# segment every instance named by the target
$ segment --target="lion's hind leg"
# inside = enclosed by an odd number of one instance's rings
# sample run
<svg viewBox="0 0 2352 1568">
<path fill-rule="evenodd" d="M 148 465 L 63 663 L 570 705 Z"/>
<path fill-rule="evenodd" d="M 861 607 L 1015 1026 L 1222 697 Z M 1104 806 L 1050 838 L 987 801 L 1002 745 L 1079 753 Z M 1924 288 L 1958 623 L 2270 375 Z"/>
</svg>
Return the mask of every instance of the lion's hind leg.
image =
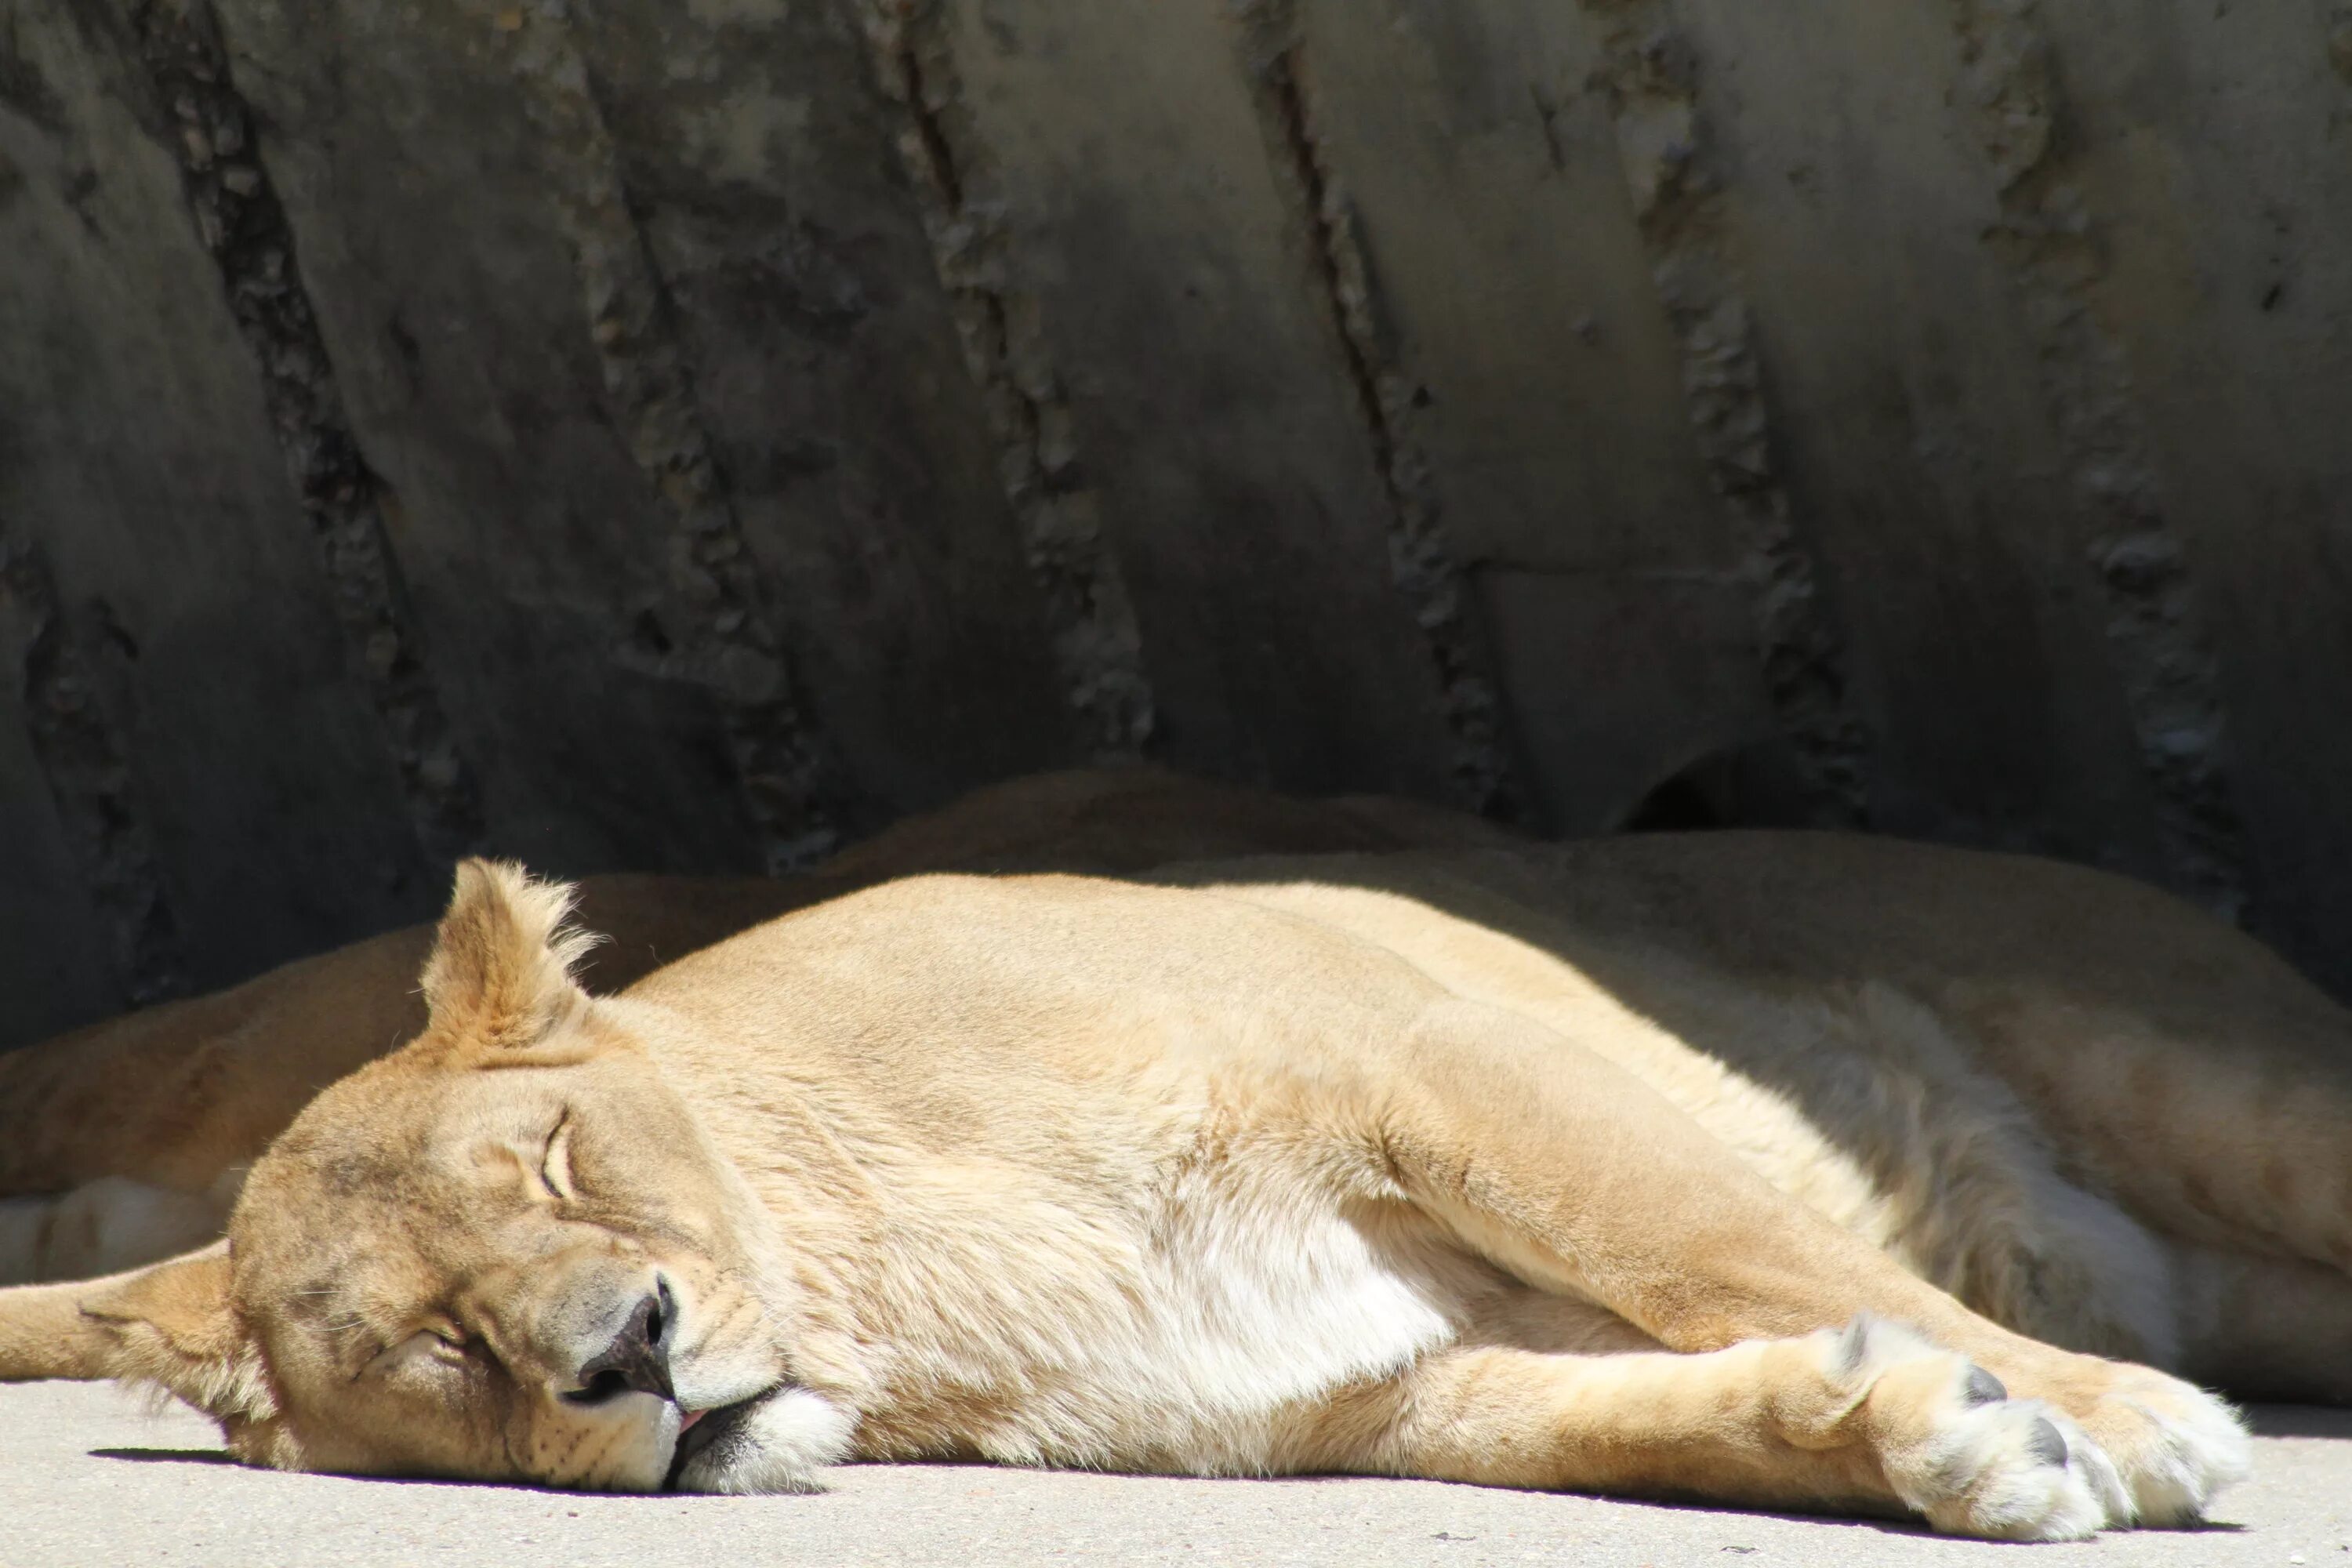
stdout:
<svg viewBox="0 0 2352 1568">
<path fill-rule="evenodd" d="M 1432 1006 L 1420 1020 L 1402 1067 L 1408 1081 L 1388 1096 L 1376 1134 L 1379 1154 L 1409 1196 L 1472 1249 L 1530 1284 L 1605 1306 L 1674 1352 L 1715 1352 L 1748 1341 L 1801 1336 L 1870 1313 L 1910 1326 L 1977 1362 L 2021 1394 L 2042 1398 L 2073 1416 L 2116 1465 L 2128 1500 L 2112 1522 L 2175 1525 L 2199 1518 L 2216 1491 L 2247 1473 L 2250 1446 L 2233 1412 L 2204 1392 L 2148 1367 L 2065 1351 L 2007 1330 L 1905 1270 L 1886 1255 L 1780 1192 L 1647 1086 L 1595 1055 L 1513 1013 L 1465 1004 Z"/>
<path fill-rule="evenodd" d="M 1753 1341 L 1708 1353 L 1550 1354 L 1508 1347 L 1463 1348 L 1430 1358 L 1393 1383 L 1357 1397 L 1380 1404 L 1377 1420 L 1361 1408 L 1337 1413 L 1339 1425 L 1358 1436 L 1356 1449 L 1320 1457 L 1338 1468 L 1530 1489 L 1699 1500 L 1770 1508 L 1922 1516 L 1937 1531 L 1979 1537 L 2036 1541 L 2082 1539 L 2128 1508 L 2113 1465 L 2065 1415 L 2033 1399 L 2010 1399 L 1999 1381 L 1969 1361 L 1884 1321 L 1864 1318 L 1845 1328 L 1792 1339 Z"/>
<path fill-rule="evenodd" d="M 2182 956 L 2169 967 L 2151 961 L 2140 985 L 2127 998 L 2081 997 L 2063 991 L 1961 1001 L 1978 1058 L 2011 1084 L 2066 1161 L 2166 1239 L 2220 1249 L 2298 1258 L 2352 1275 L 2352 1014 L 2249 938 L 2196 915 L 2173 945 Z"/>
</svg>

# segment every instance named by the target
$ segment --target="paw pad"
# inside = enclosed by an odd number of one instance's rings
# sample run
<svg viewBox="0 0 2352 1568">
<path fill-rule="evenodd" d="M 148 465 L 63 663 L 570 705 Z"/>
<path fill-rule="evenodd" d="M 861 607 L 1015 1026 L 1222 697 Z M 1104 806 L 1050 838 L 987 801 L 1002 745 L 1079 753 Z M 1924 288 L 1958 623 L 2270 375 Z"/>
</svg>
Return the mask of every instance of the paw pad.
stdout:
<svg viewBox="0 0 2352 1568">
<path fill-rule="evenodd" d="M 2043 1464 L 2055 1467 L 2064 1466 L 2068 1458 L 2068 1447 L 2063 1435 L 2054 1424 L 2045 1417 L 2037 1419 L 2027 1440 L 2028 1450 Z"/>
<path fill-rule="evenodd" d="M 1972 1406 L 2001 1402 L 2009 1397 L 2008 1389 L 2001 1380 L 1980 1366 L 1972 1365 L 1967 1380 L 1964 1394 L 1966 1403 Z"/>
</svg>

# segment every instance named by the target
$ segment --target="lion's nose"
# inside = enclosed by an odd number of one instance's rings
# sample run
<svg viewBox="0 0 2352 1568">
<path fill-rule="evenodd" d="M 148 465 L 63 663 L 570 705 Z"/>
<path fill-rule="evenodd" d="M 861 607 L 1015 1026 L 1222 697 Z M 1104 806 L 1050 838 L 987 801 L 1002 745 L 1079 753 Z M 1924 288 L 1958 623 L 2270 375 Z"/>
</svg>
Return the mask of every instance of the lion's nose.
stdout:
<svg viewBox="0 0 2352 1568">
<path fill-rule="evenodd" d="M 655 1290 L 638 1302 L 610 1346 L 581 1366 L 579 1376 L 581 1386 L 563 1394 L 572 1404 L 598 1405 L 626 1391 L 652 1394 L 674 1401 L 667 1352 L 677 1316 L 667 1281 L 657 1279 Z"/>
</svg>

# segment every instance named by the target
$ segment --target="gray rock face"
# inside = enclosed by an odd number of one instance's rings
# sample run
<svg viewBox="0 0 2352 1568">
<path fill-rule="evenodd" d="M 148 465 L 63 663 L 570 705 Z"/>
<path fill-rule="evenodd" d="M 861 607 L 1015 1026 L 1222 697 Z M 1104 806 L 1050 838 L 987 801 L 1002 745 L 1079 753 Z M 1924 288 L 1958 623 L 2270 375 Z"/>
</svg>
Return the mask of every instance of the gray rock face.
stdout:
<svg viewBox="0 0 2352 1568">
<path fill-rule="evenodd" d="M 1959 0 L 0 0 L 0 1044 L 252 971 L 429 910 L 453 855 L 488 848 L 556 870 L 787 868 L 897 815 L 1012 772 L 1129 754 L 1304 790 L 1395 789 L 1579 833 L 1639 821 L 1831 822 L 2074 856 L 2147 876 L 2248 921 L 2341 990 L 2352 904 L 2352 15 L 2339 5 Z"/>
</svg>

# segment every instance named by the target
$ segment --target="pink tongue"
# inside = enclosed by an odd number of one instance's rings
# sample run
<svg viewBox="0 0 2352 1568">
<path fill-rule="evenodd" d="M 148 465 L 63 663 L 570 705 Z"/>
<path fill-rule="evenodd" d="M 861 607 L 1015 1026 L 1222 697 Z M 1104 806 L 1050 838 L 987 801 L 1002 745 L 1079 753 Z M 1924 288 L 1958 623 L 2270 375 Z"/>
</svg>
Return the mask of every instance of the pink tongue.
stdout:
<svg viewBox="0 0 2352 1568">
<path fill-rule="evenodd" d="M 683 1414 L 679 1430 L 681 1436 L 705 1416 L 707 1411 L 691 1411 Z"/>
</svg>

